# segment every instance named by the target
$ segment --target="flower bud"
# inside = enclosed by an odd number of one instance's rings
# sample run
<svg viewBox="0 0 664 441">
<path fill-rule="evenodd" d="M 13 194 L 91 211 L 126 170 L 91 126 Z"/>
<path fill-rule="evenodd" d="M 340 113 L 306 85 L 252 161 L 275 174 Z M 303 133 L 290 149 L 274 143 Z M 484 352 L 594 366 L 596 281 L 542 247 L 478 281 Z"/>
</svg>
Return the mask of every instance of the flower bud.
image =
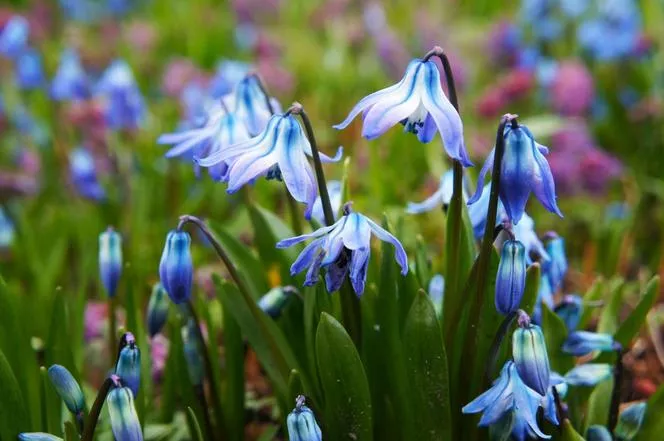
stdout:
<svg viewBox="0 0 664 441">
<path fill-rule="evenodd" d="M 305 404 L 305 397 L 301 395 L 296 398 L 296 408 L 288 415 L 287 420 L 288 433 L 290 441 L 322 441 L 322 434 L 313 413 Z"/>
<path fill-rule="evenodd" d="M 106 291 L 110 297 L 114 297 L 116 293 L 119 278 L 120 278 L 122 263 L 122 239 L 119 233 L 109 227 L 106 231 L 100 234 L 99 239 L 99 263 L 100 277 Z"/>
<path fill-rule="evenodd" d="M 274 319 L 278 317 L 287 304 L 290 299 L 292 294 L 298 292 L 295 288 L 287 286 L 288 287 L 277 287 L 270 290 L 258 300 L 258 305 L 261 310 Z"/>
<path fill-rule="evenodd" d="M 508 240 L 503 245 L 497 276 L 495 296 L 495 305 L 497 310 L 504 315 L 508 315 L 519 308 L 523 295 L 525 286 L 526 270 L 525 248 L 521 242 L 514 240 Z"/>
<path fill-rule="evenodd" d="M 617 440 L 624 441 L 630 441 L 635 438 L 639 431 L 643 422 L 647 408 L 647 402 L 641 402 L 639 403 L 633 404 L 626 408 L 620 415 L 616 426 L 614 432 Z"/>
<path fill-rule="evenodd" d="M 77 415 L 81 414 L 85 408 L 85 401 L 83 393 L 79 385 L 70 372 L 63 366 L 55 364 L 48 369 L 48 376 L 56 391 L 65 404 L 67 408 L 72 414 Z"/>
<path fill-rule="evenodd" d="M 168 317 L 169 305 L 168 295 L 161 283 L 156 283 L 153 287 L 151 295 L 149 300 L 146 321 L 150 337 L 153 337 L 160 332 L 166 322 Z"/>
<path fill-rule="evenodd" d="M 62 438 L 56 436 L 48 433 L 40 432 L 33 432 L 31 433 L 20 433 L 18 436 L 19 441 L 62 441 Z"/>
<path fill-rule="evenodd" d="M 566 383 L 573 386 L 594 386 L 610 378 L 613 374 L 613 368 L 610 364 L 596 363 L 587 363 L 589 364 L 578 365 L 567 373 L 564 378 Z"/>
<path fill-rule="evenodd" d="M 577 327 L 583 312 L 583 306 L 581 297 L 577 295 L 565 295 L 560 304 L 555 307 L 555 312 L 562 320 L 564 322 L 569 333 L 573 332 Z"/>
<path fill-rule="evenodd" d="M 553 291 L 556 292 L 561 286 L 568 269 L 568 265 L 565 253 L 564 239 L 560 237 L 555 233 L 550 233 L 548 236 L 552 238 L 544 245 L 549 256 L 549 260 L 545 260 L 543 270 L 549 280 Z"/>
<path fill-rule="evenodd" d="M 611 434 L 607 428 L 603 426 L 599 425 L 592 425 L 587 429 L 586 436 L 586 441 L 613 441 Z"/>
<path fill-rule="evenodd" d="M 199 348 L 194 321 L 190 319 L 187 325 L 181 328 L 181 333 L 183 344 L 183 348 L 188 374 L 192 385 L 197 386 L 203 383 L 204 374 L 202 358 Z"/>
<path fill-rule="evenodd" d="M 615 350 L 620 347 L 618 343 L 614 342 L 613 337 L 609 334 L 584 331 L 575 331 L 568 335 L 567 339 L 562 347 L 563 352 L 573 355 L 578 356 L 586 355 L 594 351 L 610 351 Z"/>
<path fill-rule="evenodd" d="M 126 333 L 122 338 L 121 347 L 118 357 L 115 369 L 115 374 L 120 377 L 122 384 L 131 390 L 134 397 L 138 394 L 140 383 L 141 366 L 140 359 L 140 351 L 136 343 L 134 336 L 130 333 Z"/>
<path fill-rule="evenodd" d="M 544 337 L 540 327 L 533 324 L 528 323 L 514 331 L 512 345 L 513 358 L 518 374 L 526 385 L 543 396 L 545 396 L 549 387 L 550 369 L 546 345 Z"/>
<path fill-rule="evenodd" d="M 190 249 L 191 239 L 188 233 L 177 230 L 173 230 L 168 233 L 165 246 L 162 255 L 159 268 L 159 272 L 162 284 L 172 301 L 177 304 L 185 302 L 190 298 L 191 292 L 193 267 Z"/>
<path fill-rule="evenodd" d="M 143 441 L 143 436 L 138 417 L 135 409 L 132 391 L 128 388 L 124 387 L 114 387 L 109 393 L 107 397 L 107 402 L 109 413 L 112 432 L 116 440 L 129 441 Z"/>
</svg>

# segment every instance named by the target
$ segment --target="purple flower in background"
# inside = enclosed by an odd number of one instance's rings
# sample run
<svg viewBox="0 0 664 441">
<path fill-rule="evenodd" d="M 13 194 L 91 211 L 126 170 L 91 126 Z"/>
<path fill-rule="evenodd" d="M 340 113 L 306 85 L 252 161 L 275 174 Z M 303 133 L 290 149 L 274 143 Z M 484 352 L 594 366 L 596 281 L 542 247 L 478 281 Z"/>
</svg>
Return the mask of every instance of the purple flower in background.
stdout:
<svg viewBox="0 0 664 441">
<path fill-rule="evenodd" d="M 105 71 L 97 86 L 97 90 L 106 101 L 105 114 L 106 120 L 109 126 L 113 129 L 136 129 L 142 122 L 145 116 L 145 103 L 134 77 L 130 67 L 125 61 L 120 60 L 116 60 Z"/>
<path fill-rule="evenodd" d="M 84 341 L 89 342 L 95 339 L 103 337 L 108 315 L 108 303 L 104 301 L 88 301 L 85 306 L 84 317 Z"/>
<path fill-rule="evenodd" d="M 0 55 L 10 59 L 15 59 L 24 52 L 27 47 L 29 34 L 29 23 L 23 16 L 13 16 L 10 20 L 6 22 L 4 26 L 0 31 Z"/>
<path fill-rule="evenodd" d="M 81 100 L 88 98 L 90 93 L 90 83 L 86 73 L 75 50 L 71 49 L 65 49 L 62 53 L 59 65 L 50 87 L 50 94 L 53 99 L 58 101 Z"/>
<path fill-rule="evenodd" d="M 551 99 L 554 109 L 563 116 L 580 116 L 585 114 L 589 110 L 594 98 L 594 86 L 592 76 L 586 67 L 581 63 L 577 61 L 567 61 L 559 64 L 553 81 L 551 85 Z"/>
<path fill-rule="evenodd" d="M 503 20 L 494 25 L 490 31 L 488 36 L 487 45 L 488 54 L 493 65 L 501 66 L 513 66 L 518 62 L 519 51 L 522 44 L 522 37 L 520 29 L 514 23 Z"/>
<path fill-rule="evenodd" d="M 176 97 L 181 95 L 186 87 L 190 85 L 196 76 L 201 75 L 198 69 L 191 60 L 184 58 L 175 58 L 170 60 L 166 65 L 163 72 L 161 88 L 165 94 Z"/>
<path fill-rule="evenodd" d="M 169 340 L 162 334 L 156 334 L 150 341 L 150 348 L 151 370 L 153 381 L 160 382 L 163 376 L 169 351 Z"/>
<path fill-rule="evenodd" d="M 602 194 L 606 193 L 608 187 L 611 182 L 622 176 L 623 167 L 619 160 L 612 156 L 598 149 L 594 149 L 584 157 L 579 166 L 582 171 L 582 178 L 583 188 L 591 194 Z"/>
<path fill-rule="evenodd" d="M 41 55 L 35 49 L 26 49 L 20 54 L 16 60 L 16 80 L 19 88 L 27 90 L 36 89 L 42 86 L 45 81 Z"/>
<path fill-rule="evenodd" d="M 80 147 L 70 151 L 69 156 L 70 175 L 73 184 L 77 192 L 84 198 L 99 201 L 103 200 L 107 197 L 105 191 L 98 181 L 94 157 L 86 148 Z"/>
</svg>

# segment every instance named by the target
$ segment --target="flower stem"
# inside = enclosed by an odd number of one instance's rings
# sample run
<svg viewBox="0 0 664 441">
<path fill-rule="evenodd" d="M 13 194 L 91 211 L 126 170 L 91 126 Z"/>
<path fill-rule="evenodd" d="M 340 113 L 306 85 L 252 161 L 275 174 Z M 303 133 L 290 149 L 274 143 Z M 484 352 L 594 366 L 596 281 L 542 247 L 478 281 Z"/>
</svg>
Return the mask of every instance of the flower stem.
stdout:
<svg viewBox="0 0 664 441">
<path fill-rule="evenodd" d="M 109 358 L 113 359 L 112 358 L 115 350 L 118 348 L 117 336 L 116 311 L 116 300 L 115 296 L 109 296 L 107 300 L 108 309 L 109 325 Z M 112 360 L 114 364 L 115 361 L 116 360 Z"/>
<path fill-rule="evenodd" d="M 203 422 L 208 439 L 213 439 L 214 433 L 208 410 L 208 405 L 203 386 L 202 384 L 193 385 L 194 393 L 200 403 L 202 409 L 203 417 Z"/>
<path fill-rule="evenodd" d="M 94 436 L 95 429 L 102 409 L 106 398 L 114 381 L 109 377 L 104 382 L 101 387 L 90 411 L 87 419 L 81 439 L 81 441 L 92 441 Z"/>
<path fill-rule="evenodd" d="M 617 352 L 617 357 L 614 369 L 614 383 L 612 392 L 608 422 L 609 431 L 613 434 L 618 420 L 619 409 L 621 396 L 622 383 L 624 371 L 624 368 L 622 360 L 624 352 L 622 349 Z"/>
</svg>

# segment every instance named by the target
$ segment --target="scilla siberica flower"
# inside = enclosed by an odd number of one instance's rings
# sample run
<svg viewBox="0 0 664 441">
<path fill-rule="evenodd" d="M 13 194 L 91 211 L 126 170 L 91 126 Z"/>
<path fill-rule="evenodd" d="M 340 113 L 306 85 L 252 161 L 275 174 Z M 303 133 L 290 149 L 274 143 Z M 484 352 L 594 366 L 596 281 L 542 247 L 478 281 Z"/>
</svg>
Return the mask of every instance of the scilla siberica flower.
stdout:
<svg viewBox="0 0 664 441">
<path fill-rule="evenodd" d="M 134 77 L 130 67 L 125 61 L 120 60 L 116 60 L 105 71 L 97 86 L 97 90 L 104 98 L 106 102 L 105 113 L 106 121 L 111 128 L 116 129 L 136 129 L 142 122 L 145 115 L 145 103 Z"/>
<path fill-rule="evenodd" d="M 79 385 L 70 372 L 63 366 L 55 364 L 48 368 L 48 375 L 50 380 L 56 391 L 65 404 L 67 408 L 74 416 L 80 416 L 85 409 L 85 401 L 83 393 Z"/>
<path fill-rule="evenodd" d="M 336 221 L 342 202 L 342 186 L 340 181 L 331 180 L 326 183 L 333 213 Z M 312 209 L 312 217 L 322 225 L 325 225 L 325 220 L 322 203 L 320 195 L 318 195 Z"/>
<path fill-rule="evenodd" d="M 312 155 L 311 146 L 295 116 L 291 114 L 273 115 L 265 130 L 258 136 L 219 150 L 206 157 L 197 160 L 198 164 L 204 167 L 213 167 L 225 162 L 228 166 L 228 193 L 233 193 L 250 181 L 260 176 L 282 179 L 294 199 L 307 205 L 305 216 L 309 220 L 317 194 L 317 182 L 307 157 Z M 322 162 L 336 162 L 342 157 L 341 146 L 334 158 L 320 154 Z"/>
<path fill-rule="evenodd" d="M 638 433 L 644 420 L 647 407 L 647 402 L 641 402 L 631 405 L 621 412 L 615 430 L 616 439 L 622 441 L 630 441 L 634 439 Z"/>
<path fill-rule="evenodd" d="M 556 306 L 554 311 L 563 321 L 569 333 L 573 332 L 577 328 L 583 312 L 583 304 L 582 299 L 579 295 L 563 295 L 562 301 Z"/>
<path fill-rule="evenodd" d="M 71 180 L 77 192 L 84 198 L 99 201 L 105 199 L 106 195 L 105 191 L 98 181 L 94 159 L 91 153 L 85 147 L 81 147 L 73 149 L 69 154 L 69 163 Z"/>
<path fill-rule="evenodd" d="M 116 440 L 131 441 L 143 441 L 143 436 L 142 431 L 137 413 L 134 404 L 133 392 L 128 388 L 116 384 L 109 393 L 106 399 L 109 413 L 112 432 Z"/>
<path fill-rule="evenodd" d="M 246 75 L 236 86 L 233 94 L 234 102 L 232 109 L 245 124 L 250 135 L 255 137 L 262 132 L 270 119 L 272 115 L 267 103 L 266 98 L 260 86 L 259 79 L 256 75 Z M 269 99 L 274 112 L 280 112 L 281 108 L 278 101 L 270 97 Z"/>
<path fill-rule="evenodd" d="M 471 205 L 467 205 L 469 217 L 473 228 L 474 237 L 479 240 L 483 237 L 486 224 L 486 220 L 490 199 L 490 189 L 491 183 L 489 182 L 484 187 L 481 195 L 477 201 Z M 502 223 L 505 217 L 505 210 L 500 201 L 498 201 L 498 206 L 497 210 L 496 223 L 494 227 Z"/>
<path fill-rule="evenodd" d="M 483 412 L 478 426 L 484 427 L 494 424 L 509 412 L 513 412 L 514 422 L 513 434 L 517 440 L 522 441 L 529 436 L 547 439 L 551 437 L 542 432 L 537 423 L 537 413 L 543 397 L 525 385 L 519 376 L 514 362 L 508 361 L 502 369 L 499 378 L 495 381 L 490 389 L 483 393 L 470 403 L 463 407 L 462 412 L 467 414 Z"/>
<path fill-rule="evenodd" d="M 275 287 L 262 296 L 257 302 L 260 309 L 272 318 L 278 318 L 285 307 L 288 303 L 292 296 L 297 294 L 297 290 L 291 286 L 287 286 L 285 287 Z"/>
<path fill-rule="evenodd" d="M 501 257 L 498 269 L 495 290 L 495 305 L 497 310 L 503 315 L 507 315 L 515 311 L 519 308 L 525 288 L 526 268 L 525 248 L 521 242 L 514 240 L 507 240 L 503 245 L 501 253 Z"/>
<path fill-rule="evenodd" d="M 290 441 L 322 441 L 322 432 L 318 425 L 313 413 L 305 404 L 305 396 L 299 395 L 296 399 L 296 408 L 288 415 L 287 420 L 288 433 Z"/>
<path fill-rule="evenodd" d="M 29 22 L 23 16 L 14 16 L 8 20 L 0 32 L 0 55 L 10 59 L 14 59 L 20 55 L 24 50 L 27 47 L 29 34 Z"/>
<path fill-rule="evenodd" d="M 16 61 L 16 78 L 19 88 L 27 90 L 35 89 L 41 87 L 45 81 L 41 55 L 34 49 L 30 48 L 23 51 L 18 57 Z"/>
<path fill-rule="evenodd" d="M 449 205 L 452 197 L 453 187 L 453 170 L 449 170 L 441 176 L 438 189 L 427 199 L 419 203 L 409 202 L 406 211 L 411 214 L 417 214 L 433 210 L 437 207 Z M 486 209 L 485 211 L 485 217 L 486 215 Z"/>
<path fill-rule="evenodd" d="M 344 209 L 344 214 L 337 222 L 330 226 L 323 227 L 312 233 L 285 239 L 277 243 L 277 248 L 286 248 L 309 239 L 316 239 L 305 247 L 291 267 L 291 275 L 297 274 L 308 268 L 305 281 L 306 287 L 317 283 L 320 268 L 326 268 L 326 284 L 328 292 L 337 291 L 341 286 L 346 276 L 349 275 L 352 286 L 358 296 L 362 294 L 365 288 L 366 276 L 371 249 L 370 242 L 372 233 L 382 240 L 391 243 L 395 248 L 395 255 L 397 263 L 401 266 L 401 274 L 405 275 L 408 271 L 407 256 L 401 244 L 394 236 L 365 216 L 356 212 L 352 212 L 348 203 Z"/>
<path fill-rule="evenodd" d="M 565 253 L 565 246 L 564 239 L 553 232 L 546 234 L 548 240 L 545 244 L 545 246 L 549 259 L 544 262 L 543 269 L 549 279 L 553 291 L 556 292 L 561 286 L 568 269 L 568 265 Z"/>
<path fill-rule="evenodd" d="M 605 426 L 597 425 L 592 425 L 587 429 L 586 434 L 586 441 L 613 441 L 613 437 L 609 431 Z"/>
<path fill-rule="evenodd" d="M 219 98 L 227 94 L 232 92 L 236 85 L 246 76 L 252 66 L 244 62 L 233 60 L 221 60 L 218 65 L 215 73 L 210 82 L 208 90 L 209 94 L 214 98 Z"/>
<path fill-rule="evenodd" d="M 146 322 L 150 337 L 153 337 L 161 331 L 168 318 L 169 304 L 168 294 L 161 283 L 156 283 L 153 287 L 148 305 Z"/>
<path fill-rule="evenodd" d="M 53 99 L 58 101 L 77 100 L 82 100 L 89 97 L 90 89 L 90 84 L 89 79 L 81 63 L 78 55 L 74 49 L 65 49 L 61 56 L 59 65 L 50 87 L 50 94 Z"/>
<path fill-rule="evenodd" d="M 526 385 L 540 394 L 540 395 L 545 396 L 549 387 L 550 377 L 550 369 L 546 345 L 543 334 L 539 326 L 530 323 L 529 317 L 524 313 L 518 318 L 519 326 L 513 333 L 512 346 L 512 353 L 515 366 L 520 377 Z"/>
<path fill-rule="evenodd" d="M 562 217 L 556 201 L 555 186 L 549 165 L 544 156 L 548 153 L 548 149 L 535 141 L 532 134 L 526 126 L 509 124 L 505 126 L 504 137 L 504 155 L 501 165 L 501 183 L 499 191 L 501 201 L 510 220 L 516 225 L 522 218 L 529 195 L 532 191 L 546 209 Z M 472 204 L 479 199 L 482 193 L 484 179 L 487 173 L 493 168 L 495 148 L 488 157 L 479 175 L 477 192 L 467 203 Z"/>
<path fill-rule="evenodd" d="M 122 236 L 110 226 L 107 230 L 100 234 L 99 239 L 99 268 L 101 281 L 109 297 L 114 297 L 116 293 L 119 279 L 121 274 L 122 266 Z"/>
<path fill-rule="evenodd" d="M 397 123 L 402 122 L 406 131 L 416 134 L 421 142 L 430 142 L 439 130 L 445 149 L 450 157 L 458 160 L 465 166 L 471 166 L 463 141 L 463 126 L 460 116 L 443 91 L 440 80 L 440 74 L 434 61 L 415 59 L 409 63 L 404 76 L 399 83 L 382 90 L 375 92 L 359 101 L 344 121 L 333 127 L 337 129 L 345 129 L 360 112 L 363 116 L 363 126 L 362 135 L 368 139 L 375 139 Z"/>
<path fill-rule="evenodd" d="M 586 364 L 578 365 L 568 372 L 564 377 L 566 383 L 573 386 L 581 386 L 592 387 L 608 379 L 613 376 L 613 366 L 605 363 L 588 363 Z"/>
<path fill-rule="evenodd" d="M 48 433 L 40 432 L 32 432 L 30 433 L 20 433 L 18 436 L 19 441 L 62 441 L 62 438 L 56 436 Z"/>
<path fill-rule="evenodd" d="M 583 356 L 595 351 L 612 351 L 618 349 L 620 346 L 613 338 L 610 334 L 590 332 L 588 331 L 576 331 L 569 334 L 565 342 L 562 347 L 562 351 L 569 354 L 577 356 Z"/>
<path fill-rule="evenodd" d="M 191 239 L 190 235 L 186 232 L 178 230 L 173 230 L 168 233 L 164 249 L 160 260 L 159 271 L 161 283 L 171 299 L 175 304 L 179 304 L 188 301 L 191 295 L 191 290 L 193 275 L 193 265 L 190 250 Z"/>
<path fill-rule="evenodd" d="M 115 368 L 115 373 L 121 380 L 123 385 L 129 388 L 136 398 L 140 385 L 141 364 L 140 359 L 140 352 L 133 334 L 128 332 L 123 335 L 121 342 L 121 347 Z"/>
</svg>

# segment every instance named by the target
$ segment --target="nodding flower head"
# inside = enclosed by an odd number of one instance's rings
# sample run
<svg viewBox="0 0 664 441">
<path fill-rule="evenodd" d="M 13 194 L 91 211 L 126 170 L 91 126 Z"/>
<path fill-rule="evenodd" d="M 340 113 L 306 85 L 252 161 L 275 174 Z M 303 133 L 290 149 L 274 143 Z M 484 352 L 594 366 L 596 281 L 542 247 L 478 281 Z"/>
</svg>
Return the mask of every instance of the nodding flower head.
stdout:
<svg viewBox="0 0 664 441">
<path fill-rule="evenodd" d="M 291 267 L 291 274 L 297 274 L 308 268 L 305 285 L 309 286 L 317 283 L 320 268 L 326 268 L 326 285 L 329 292 L 338 290 L 348 274 L 352 285 L 358 297 L 364 290 L 369 259 L 371 250 L 370 241 L 372 233 L 382 240 L 391 243 L 395 248 L 395 256 L 404 276 L 408 271 L 407 257 L 402 245 L 394 236 L 365 216 L 356 212 L 351 212 L 347 205 L 343 216 L 333 225 L 321 228 L 312 233 L 285 239 L 277 243 L 277 248 L 286 248 L 309 239 L 316 239 L 305 247 Z"/>
<path fill-rule="evenodd" d="M 143 435 L 138 416 L 135 408 L 133 394 L 129 388 L 125 387 L 115 386 L 108 394 L 106 400 L 109 412 L 111 428 L 115 439 L 126 441 L 143 441 Z"/>
<path fill-rule="evenodd" d="M 51 366 L 48 370 L 48 376 L 57 393 L 64 402 L 68 410 L 73 414 L 77 416 L 81 415 L 85 408 L 85 401 L 83 393 L 79 385 L 70 372 L 65 367 L 56 364 Z"/>
<path fill-rule="evenodd" d="M 160 332 L 167 320 L 169 308 L 169 301 L 168 294 L 161 283 L 156 283 L 153 287 L 148 305 L 146 322 L 150 337 L 153 337 Z"/>
<path fill-rule="evenodd" d="M 503 244 L 500 262 L 498 268 L 495 290 L 495 305 L 497 310 L 503 315 L 507 315 L 517 310 L 521 303 L 525 289 L 526 267 L 525 248 L 523 244 L 516 240 L 508 240 Z"/>
<path fill-rule="evenodd" d="M 59 65 L 50 87 L 50 94 L 53 99 L 57 101 L 82 100 L 88 98 L 90 93 L 90 81 L 81 63 L 78 55 L 74 49 L 67 49 L 62 52 Z"/>
<path fill-rule="evenodd" d="M 445 94 L 441 86 L 439 70 L 433 60 L 415 59 L 409 63 L 404 76 L 399 83 L 371 94 L 359 101 L 344 121 L 333 127 L 337 129 L 345 129 L 355 117 L 362 113 L 363 117 L 363 126 L 362 135 L 368 139 L 374 139 L 383 134 L 390 128 L 398 123 L 404 124 L 405 130 L 416 135 L 421 142 L 430 142 L 434 137 L 436 132 L 440 132 L 445 149 L 450 157 L 460 161 L 466 166 L 472 165 L 464 146 L 462 121 L 458 113 Z"/>
<path fill-rule="evenodd" d="M 576 331 L 569 334 L 565 342 L 562 347 L 563 352 L 577 356 L 583 356 L 595 351 L 612 351 L 620 349 L 619 343 L 615 342 L 613 338 L 610 334 L 590 332 L 586 331 Z"/>
<path fill-rule="evenodd" d="M 588 363 L 584 364 L 578 365 L 568 372 L 564 377 L 566 383 L 573 386 L 581 386 L 592 387 L 610 378 L 613 374 L 613 366 L 605 363 Z"/>
<path fill-rule="evenodd" d="M 219 150 L 206 157 L 197 160 L 198 164 L 204 167 L 213 167 L 225 162 L 228 166 L 227 176 L 228 186 L 228 193 L 234 193 L 244 185 L 260 176 L 283 180 L 288 190 L 294 199 L 307 205 L 305 216 L 309 220 L 318 191 L 316 177 L 307 157 L 312 155 L 311 145 L 294 114 L 287 113 L 272 116 L 265 130 L 258 136 Z M 334 159 L 320 153 L 320 157 L 323 162 L 336 162 L 341 158 L 342 148 L 340 147 Z"/>
<path fill-rule="evenodd" d="M 28 44 L 29 30 L 29 24 L 28 20 L 21 16 L 16 15 L 12 17 L 4 26 L 0 32 L 0 55 L 10 59 L 14 59 L 24 52 Z"/>
<path fill-rule="evenodd" d="M 540 394 L 540 395 L 545 396 L 549 387 L 550 377 L 550 369 L 546 345 L 544 337 L 540 327 L 531 323 L 529 321 L 515 330 L 513 334 L 512 347 L 512 352 L 515 365 L 520 377 L 526 385 Z"/>
<path fill-rule="evenodd" d="M 548 149 L 535 141 L 531 132 L 527 127 L 515 123 L 506 125 L 504 131 L 504 156 L 500 166 L 501 170 L 500 199 L 505 209 L 508 218 L 514 225 L 518 224 L 524 213 L 525 207 L 531 191 L 547 210 L 563 217 L 557 205 L 554 180 L 548 163 L 545 157 L 548 153 Z M 495 151 L 495 147 L 488 157 L 479 175 L 477 192 L 467 203 L 472 204 L 479 199 L 482 193 L 484 179 L 486 175 L 493 167 Z"/>
<path fill-rule="evenodd" d="M 234 103 L 233 112 L 237 114 L 240 119 L 245 125 L 250 135 L 255 136 L 261 133 L 265 128 L 273 113 L 282 111 L 280 105 L 274 98 L 266 97 L 263 90 L 258 75 L 251 74 L 244 77 L 235 87 L 234 94 Z M 271 102 L 268 106 L 268 98 Z"/>
<path fill-rule="evenodd" d="M 555 308 L 555 312 L 562 320 L 564 322 L 569 334 L 576 330 L 583 312 L 583 302 L 581 297 L 577 295 L 565 295 L 560 303 Z"/>
<path fill-rule="evenodd" d="M 140 384 L 141 365 L 140 358 L 140 351 L 136 343 L 135 337 L 131 333 L 127 333 L 123 336 L 122 343 L 122 348 L 120 349 L 115 369 L 115 373 L 121 380 L 123 384 L 130 389 L 135 397 L 138 392 Z"/>
<path fill-rule="evenodd" d="M 121 273 L 122 267 L 122 238 L 120 234 L 111 227 L 99 235 L 99 263 L 100 277 L 103 285 L 109 297 L 115 297 L 118 283 Z"/>
<path fill-rule="evenodd" d="M 72 150 L 69 154 L 69 165 L 71 181 L 77 192 L 84 198 L 99 201 L 106 199 L 106 192 L 99 182 L 96 169 L 94 158 L 90 152 L 85 147 L 80 147 Z"/>
<path fill-rule="evenodd" d="M 292 441 L 322 441 L 322 432 L 318 425 L 314 414 L 305 404 L 305 397 L 301 395 L 296 398 L 296 408 L 287 416 L 287 424 L 289 439 Z"/>
<path fill-rule="evenodd" d="M 134 78 L 131 68 L 127 63 L 121 60 L 116 60 L 105 71 L 97 86 L 97 90 L 106 101 L 105 114 L 106 121 L 111 128 L 116 129 L 135 129 L 142 123 L 145 116 L 145 105 L 143 97 Z"/>
<path fill-rule="evenodd" d="M 162 255 L 159 267 L 159 271 L 161 283 L 164 288 L 173 302 L 177 304 L 185 302 L 190 298 L 192 285 L 193 273 L 193 264 L 190 250 L 191 238 L 187 232 L 177 230 L 173 230 L 168 233 Z"/>
</svg>

